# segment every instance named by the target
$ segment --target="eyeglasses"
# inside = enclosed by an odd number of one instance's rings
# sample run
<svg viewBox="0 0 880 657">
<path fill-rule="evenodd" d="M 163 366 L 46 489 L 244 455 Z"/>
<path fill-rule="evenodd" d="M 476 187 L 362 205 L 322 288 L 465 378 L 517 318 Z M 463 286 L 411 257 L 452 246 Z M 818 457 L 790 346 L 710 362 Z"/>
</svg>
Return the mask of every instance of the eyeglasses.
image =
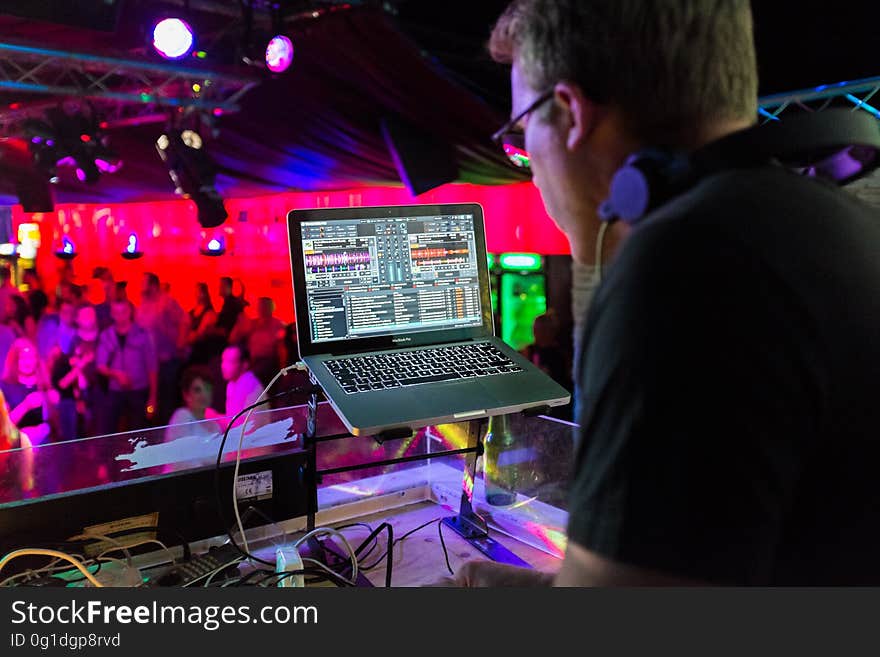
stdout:
<svg viewBox="0 0 880 657">
<path fill-rule="evenodd" d="M 505 124 L 492 135 L 491 139 L 502 148 L 507 156 L 514 165 L 520 168 L 530 168 L 530 161 L 528 153 L 525 149 L 524 132 L 518 125 L 522 119 L 552 98 L 555 90 L 551 89 L 541 95 L 524 110 Z"/>
</svg>

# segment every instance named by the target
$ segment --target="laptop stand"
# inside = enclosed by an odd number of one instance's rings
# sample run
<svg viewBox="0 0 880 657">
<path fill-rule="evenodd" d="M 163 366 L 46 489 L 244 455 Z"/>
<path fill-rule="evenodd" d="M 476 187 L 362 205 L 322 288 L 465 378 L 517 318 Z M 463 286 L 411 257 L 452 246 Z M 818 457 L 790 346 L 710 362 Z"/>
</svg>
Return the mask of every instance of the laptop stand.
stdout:
<svg viewBox="0 0 880 657">
<path fill-rule="evenodd" d="M 489 529 L 485 519 L 474 511 L 472 503 L 477 459 L 483 452 L 482 437 L 488 422 L 488 418 L 469 421 L 468 430 L 468 446 L 463 448 L 389 459 L 320 470 L 317 466 L 317 447 L 319 443 L 352 437 L 347 433 L 322 436 L 317 436 L 318 393 L 311 393 L 307 403 L 308 413 L 303 442 L 306 458 L 300 469 L 300 480 L 308 494 L 306 524 L 307 531 L 315 530 L 315 519 L 318 508 L 317 490 L 323 476 L 414 461 L 464 454 L 474 454 L 473 460 L 466 460 L 459 514 L 442 519 L 443 524 L 451 528 L 482 553 L 496 562 L 525 567 L 532 567 L 489 536 Z M 309 553 L 318 556 L 341 552 L 327 539 L 312 538 L 308 541 Z M 392 429 L 372 437 L 379 443 L 411 437 L 413 432 L 409 430 Z M 358 586 L 372 586 L 366 577 L 360 573 L 358 580 Z M 311 382 L 317 386 L 317 381 L 310 375 Z"/>
</svg>

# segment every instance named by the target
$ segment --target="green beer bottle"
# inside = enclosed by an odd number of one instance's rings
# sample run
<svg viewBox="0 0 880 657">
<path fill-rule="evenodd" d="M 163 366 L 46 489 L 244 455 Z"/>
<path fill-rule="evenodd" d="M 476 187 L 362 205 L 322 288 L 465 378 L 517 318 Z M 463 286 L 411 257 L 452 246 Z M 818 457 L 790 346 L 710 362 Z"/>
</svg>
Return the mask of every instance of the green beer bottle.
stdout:
<svg viewBox="0 0 880 657">
<path fill-rule="evenodd" d="M 517 496 L 518 468 L 515 458 L 516 441 L 511 429 L 511 423 L 509 417 L 504 415 L 490 417 L 487 434 L 484 444 L 484 476 L 485 494 L 487 503 L 494 506 L 501 506 L 513 504 Z"/>
</svg>

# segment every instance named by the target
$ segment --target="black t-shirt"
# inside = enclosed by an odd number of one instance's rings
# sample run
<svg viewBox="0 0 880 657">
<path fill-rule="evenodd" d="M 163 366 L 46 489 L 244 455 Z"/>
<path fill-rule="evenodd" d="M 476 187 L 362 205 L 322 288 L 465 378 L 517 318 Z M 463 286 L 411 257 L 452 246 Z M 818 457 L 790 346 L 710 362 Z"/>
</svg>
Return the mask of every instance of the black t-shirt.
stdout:
<svg viewBox="0 0 880 657">
<path fill-rule="evenodd" d="M 20 383 L 2 382 L 0 385 L 10 411 L 16 408 L 29 394 L 38 390 L 37 385 L 29 386 Z M 28 411 L 21 419 L 17 426 L 21 428 L 36 426 L 40 425 L 43 421 L 43 408 L 39 407 Z"/>
<path fill-rule="evenodd" d="M 65 377 L 72 371 L 72 367 L 69 356 L 62 353 L 57 356 L 54 360 L 50 374 L 51 383 L 54 388 L 59 391 L 62 398 L 69 399 L 74 399 L 75 394 L 74 391 L 77 385 L 76 379 L 66 387 L 61 387 L 61 380 Z"/>
<path fill-rule="evenodd" d="M 235 326 L 238 317 L 244 309 L 244 301 L 238 297 L 233 296 L 229 296 L 224 298 L 223 304 L 217 318 L 216 326 L 224 332 L 227 337 Z"/>
<path fill-rule="evenodd" d="M 717 174 L 655 212 L 626 241 L 593 302 L 577 367 L 579 420 L 582 434 L 570 502 L 569 539 L 614 561 L 722 584 L 880 584 L 880 387 L 880 214 L 843 190 L 771 166 Z"/>
<path fill-rule="evenodd" d="M 120 333 L 117 329 L 116 333 L 117 341 L 118 342 L 120 351 L 124 351 L 128 335 L 128 333 Z"/>
</svg>

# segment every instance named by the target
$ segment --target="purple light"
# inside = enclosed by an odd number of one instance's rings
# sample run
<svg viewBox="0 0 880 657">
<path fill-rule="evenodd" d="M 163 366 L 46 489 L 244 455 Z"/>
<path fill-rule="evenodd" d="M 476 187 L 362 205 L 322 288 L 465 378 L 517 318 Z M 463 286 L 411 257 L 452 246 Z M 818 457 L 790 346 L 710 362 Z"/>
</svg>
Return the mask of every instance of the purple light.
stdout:
<svg viewBox="0 0 880 657">
<path fill-rule="evenodd" d="M 50 139 L 47 139 L 46 141 L 46 145 L 50 147 L 53 147 L 54 145 L 54 140 Z"/>
<path fill-rule="evenodd" d="M 193 46 L 194 41 L 192 29 L 185 21 L 177 18 L 166 18 L 157 23 L 153 32 L 153 46 L 162 57 L 169 59 L 178 59 L 189 53 Z"/>
<path fill-rule="evenodd" d="M 66 254 L 73 254 L 75 249 L 74 245 L 68 237 L 64 237 L 62 241 L 63 242 L 62 251 Z"/>
<path fill-rule="evenodd" d="M 42 139 L 42 138 L 38 136 L 34 136 L 31 140 L 32 143 L 37 144 L 41 143 Z"/>
<path fill-rule="evenodd" d="M 79 181 L 84 182 L 86 179 L 86 175 L 84 171 L 80 168 L 76 168 L 76 176 Z"/>
<path fill-rule="evenodd" d="M 75 164 L 75 162 L 74 158 L 70 156 L 66 156 L 55 163 L 58 165 L 71 165 L 71 166 Z"/>
<path fill-rule="evenodd" d="M 97 167 L 101 172 L 106 173 L 115 173 L 120 167 L 122 163 L 121 160 L 114 163 L 105 160 L 98 157 L 95 161 Z"/>
<path fill-rule="evenodd" d="M 291 65 L 294 53 L 294 49 L 291 41 L 287 36 L 279 35 L 274 37 L 269 41 L 265 55 L 267 66 L 272 72 L 279 73 L 283 72 Z"/>
</svg>

